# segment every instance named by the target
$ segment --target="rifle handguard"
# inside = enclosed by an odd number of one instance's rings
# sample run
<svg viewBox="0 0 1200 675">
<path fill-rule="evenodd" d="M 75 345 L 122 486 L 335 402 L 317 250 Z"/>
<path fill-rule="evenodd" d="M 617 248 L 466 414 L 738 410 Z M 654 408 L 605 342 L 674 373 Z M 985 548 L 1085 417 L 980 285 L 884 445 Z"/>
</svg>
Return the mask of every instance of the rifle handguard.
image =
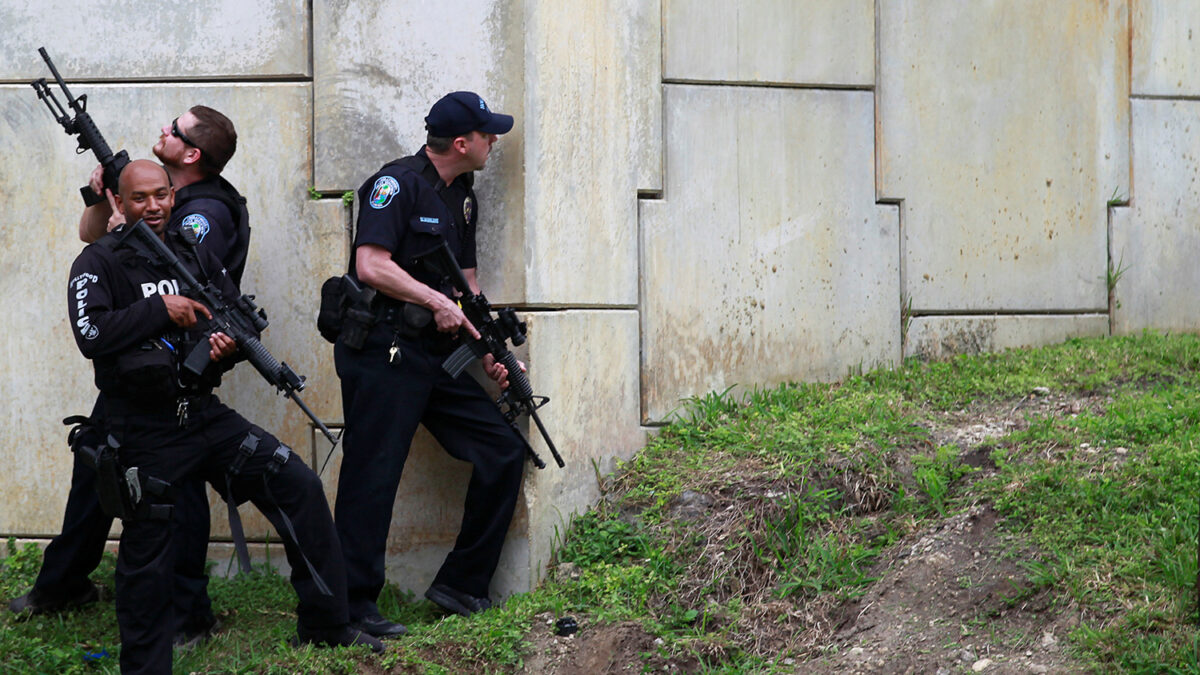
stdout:
<svg viewBox="0 0 1200 675">
<path fill-rule="evenodd" d="M 521 369 L 519 361 L 511 351 L 506 351 L 499 362 L 507 368 L 510 395 L 520 401 L 527 401 L 533 398 L 533 390 L 526 373 Z"/>
</svg>

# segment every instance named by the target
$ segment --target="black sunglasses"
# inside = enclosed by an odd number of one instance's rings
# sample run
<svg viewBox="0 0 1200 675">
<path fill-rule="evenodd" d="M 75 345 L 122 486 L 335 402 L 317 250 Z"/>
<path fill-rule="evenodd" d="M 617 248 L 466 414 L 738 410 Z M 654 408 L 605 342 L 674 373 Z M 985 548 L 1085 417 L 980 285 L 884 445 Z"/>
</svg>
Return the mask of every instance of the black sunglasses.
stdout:
<svg viewBox="0 0 1200 675">
<path fill-rule="evenodd" d="M 202 148 L 186 136 L 179 128 L 177 123 L 178 117 L 171 122 L 171 131 L 172 135 L 178 138 L 187 145 L 202 151 L 203 152 Z"/>
</svg>

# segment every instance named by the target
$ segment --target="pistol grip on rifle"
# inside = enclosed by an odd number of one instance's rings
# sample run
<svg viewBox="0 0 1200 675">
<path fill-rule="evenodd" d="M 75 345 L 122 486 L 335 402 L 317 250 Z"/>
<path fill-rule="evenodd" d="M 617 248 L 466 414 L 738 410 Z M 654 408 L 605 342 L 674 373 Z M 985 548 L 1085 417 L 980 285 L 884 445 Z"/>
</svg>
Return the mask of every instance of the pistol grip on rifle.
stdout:
<svg viewBox="0 0 1200 675">
<path fill-rule="evenodd" d="M 79 188 L 81 195 L 86 206 L 93 206 L 97 204 L 105 202 L 106 198 L 102 195 L 97 195 L 88 184 Z"/>
</svg>

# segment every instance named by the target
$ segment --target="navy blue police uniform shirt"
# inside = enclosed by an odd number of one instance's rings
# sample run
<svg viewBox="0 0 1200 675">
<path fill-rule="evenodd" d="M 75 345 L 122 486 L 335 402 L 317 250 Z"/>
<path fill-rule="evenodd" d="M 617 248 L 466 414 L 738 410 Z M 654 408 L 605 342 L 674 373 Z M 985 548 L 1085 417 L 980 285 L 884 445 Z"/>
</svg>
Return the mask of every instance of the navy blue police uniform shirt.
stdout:
<svg viewBox="0 0 1200 675">
<path fill-rule="evenodd" d="M 473 172 L 462 174 L 448 185 L 443 184 L 423 147 L 417 154 L 389 163 L 365 181 L 358 191 L 359 211 L 355 247 L 367 244 L 377 245 L 391 252 L 393 261 L 419 281 L 436 288 L 436 280 L 426 270 L 414 268 L 411 264 L 412 258 L 428 251 L 445 239 L 461 268 L 470 269 L 477 266 L 475 238 L 478 206 L 473 189 Z M 350 267 L 352 274 L 355 268 L 352 255 Z M 444 293 L 448 288 L 437 288 Z"/>
<path fill-rule="evenodd" d="M 193 230 L 201 247 L 210 251 L 221 261 L 228 262 L 230 253 L 238 243 L 236 223 L 228 207 L 222 201 L 208 197 L 196 197 L 176 202 L 169 225 L 171 227 L 187 227 Z"/>
<path fill-rule="evenodd" d="M 170 319 L 162 295 L 181 295 L 180 282 L 168 268 L 152 264 L 123 247 L 114 247 L 109 239 L 120 237 L 123 231 L 115 231 L 84 248 L 71 267 L 67 296 L 69 319 L 77 346 L 85 357 L 92 360 L 96 370 L 96 385 L 102 392 L 116 389 L 115 362 L 117 356 L 139 347 L 142 343 L 177 329 Z M 236 298 L 239 293 L 220 261 L 208 251 L 197 247 L 195 257 L 180 254 L 182 245 L 174 239 L 179 235 L 168 235 L 167 243 L 180 257 L 193 275 L 211 280 L 225 298 Z M 193 331 L 203 331 L 209 323 L 202 315 Z"/>
</svg>

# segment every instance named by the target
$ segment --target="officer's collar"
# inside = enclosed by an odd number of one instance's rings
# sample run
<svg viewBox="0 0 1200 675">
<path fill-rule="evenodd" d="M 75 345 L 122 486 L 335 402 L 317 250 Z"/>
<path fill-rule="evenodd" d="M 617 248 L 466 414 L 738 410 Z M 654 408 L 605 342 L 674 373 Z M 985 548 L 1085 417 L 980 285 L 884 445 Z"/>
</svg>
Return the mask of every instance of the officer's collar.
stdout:
<svg viewBox="0 0 1200 675">
<path fill-rule="evenodd" d="M 436 168 L 428 156 L 426 147 L 424 145 L 416 154 L 423 162 L 420 175 L 434 185 L 436 189 L 441 189 L 444 185 Z M 465 172 L 457 177 L 450 185 L 458 183 L 467 188 L 472 188 L 474 179 L 474 172 Z"/>
</svg>

